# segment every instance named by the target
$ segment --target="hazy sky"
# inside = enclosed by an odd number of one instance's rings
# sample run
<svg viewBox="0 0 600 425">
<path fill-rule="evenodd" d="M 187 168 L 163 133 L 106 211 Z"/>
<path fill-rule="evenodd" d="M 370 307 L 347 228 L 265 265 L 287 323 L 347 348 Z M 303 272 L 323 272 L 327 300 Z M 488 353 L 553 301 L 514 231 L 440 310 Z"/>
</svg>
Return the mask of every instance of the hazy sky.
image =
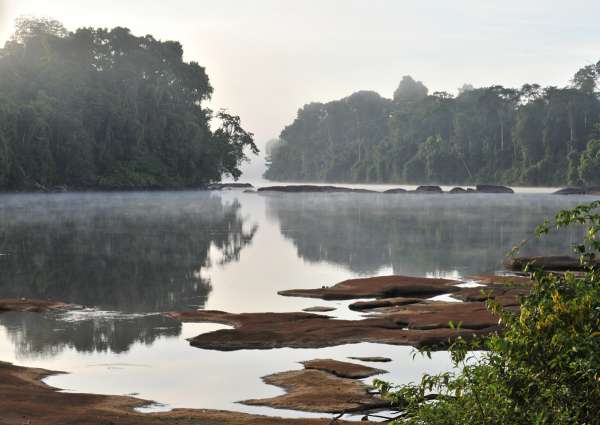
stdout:
<svg viewBox="0 0 600 425">
<path fill-rule="evenodd" d="M 20 15 L 48 16 L 62 21 L 68 29 L 84 26 L 126 26 L 139 35 L 150 33 L 158 38 L 179 40 L 184 46 L 186 59 L 197 61 L 206 68 L 215 91 L 211 107 L 224 107 L 241 116 L 244 126 L 255 133 L 260 146 L 295 118 L 298 107 L 311 101 L 326 101 L 345 96 L 359 89 L 374 90 L 390 98 L 402 76 L 409 74 L 422 81 L 432 90 L 454 91 L 465 82 L 480 86 L 498 83 L 508 86 L 519 86 L 526 82 L 537 82 L 543 85 L 565 85 L 578 67 L 600 60 L 600 2 L 595 0 L 554 1 L 550 0 L 442 0 L 438 1 L 384 0 L 163 0 L 105 0 L 101 2 L 84 0 L 0 0 L 0 40 L 4 41 L 11 33 L 14 18 Z"/>
</svg>

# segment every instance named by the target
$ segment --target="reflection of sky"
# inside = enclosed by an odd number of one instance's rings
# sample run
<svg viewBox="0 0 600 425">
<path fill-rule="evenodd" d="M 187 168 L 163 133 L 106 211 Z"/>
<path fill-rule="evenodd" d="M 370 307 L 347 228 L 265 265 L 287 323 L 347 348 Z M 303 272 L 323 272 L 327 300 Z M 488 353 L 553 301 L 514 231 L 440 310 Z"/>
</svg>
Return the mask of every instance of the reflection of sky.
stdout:
<svg viewBox="0 0 600 425">
<path fill-rule="evenodd" d="M 368 273 L 379 275 L 398 273 L 459 278 L 466 272 L 475 273 L 479 264 L 498 264 L 505 250 L 502 243 L 520 242 L 531 229 L 528 223 L 539 223 L 545 215 L 590 198 L 535 195 L 486 196 L 322 195 L 264 195 L 227 191 L 211 195 L 221 198 L 225 206 L 237 198 L 241 204 L 239 214 L 246 230 L 258 225 L 258 230 L 233 261 L 222 263 L 223 251 L 212 244 L 205 263 L 202 257 L 193 262 L 206 266 L 190 270 L 212 286 L 204 308 L 234 312 L 295 311 L 317 305 L 331 305 L 338 308 L 329 315 L 356 320 L 361 314 L 348 310 L 348 301 L 327 302 L 321 300 L 277 296 L 277 290 L 318 287 Z M 342 360 L 349 356 L 387 356 L 395 359 L 392 363 L 376 365 L 392 372 L 382 377 L 399 383 L 419 379 L 422 373 L 440 371 L 449 367 L 448 354 L 435 352 L 433 361 L 411 359 L 412 348 L 369 344 L 360 344 L 314 350 L 290 349 L 226 352 L 208 351 L 190 347 L 185 338 L 223 326 L 172 323 L 158 315 L 104 314 L 90 310 L 67 315 L 68 321 L 36 315 L 0 314 L 0 360 L 72 373 L 48 378 L 49 383 L 68 390 L 117 394 L 138 393 L 141 397 L 165 403 L 172 407 L 204 407 L 273 413 L 270 409 L 237 405 L 234 401 L 278 395 L 282 390 L 262 384 L 259 377 L 275 372 L 298 368 L 297 361 L 329 357 Z M 390 231 L 381 225 L 414 217 L 425 230 L 397 227 Z M 428 220 L 436 219 L 440 210 L 444 213 L 438 218 L 449 224 L 460 222 L 454 233 L 445 233 L 447 228 L 436 229 Z M 462 242 L 482 234 L 485 240 L 472 240 L 473 245 L 457 248 L 447 236 L 460 237 Z M 553 249 L 568 246 L 570 239 L 565 237 L 549 241 Z M 115 339 L 115 344 L 98 344 L 106 337 Z M 140 205 L 144 206 L 143 198 L 160 195 L 138 194 Z M 356 239 L 346 238 L 348 228 L 357 234 Z M 173 198 L 166 197 L 174 210 L 178 205 Z M 428 249 L 443 256 L 423 255 Z M 186 199 L 196 199 L 193 194 L 185 193 Z M 122 343 L 116 340 L 126 335 Z M 463 261 L 470 264 L 465 270 Z"/>
<path fill-rule="evenodd" d="M 429 373 L 447 370 L 449 363 L 448 353 L 433 353 L 433 360 L 418 357 L 413 361 L 411 347 L 387 346 L 366 343 L 319 349 L 244 350 L 232 352 L 224 352 L 201 350 L 190 346 L 185 339 L 210 330 L 227 328 L 221 325 L 184 324 L 181 337 L 158 338 L 152 345 L 136 344 L 125 354 L 118 355 L 110 352 L 81 354 L 72 349 L 65 349 L 58 355 L 45 359 L 19 359 L 7 342 L 6 331 L 0 326 L 0 359 L 22 365 L 72 372 L 65 375 L 56 375 L 45 380 L 48 384 L 71 391 L 107 394 L 136 394 L 141 398 L 158 401 L 172 407 L 185 407 L 240 410 L 252 413 L 293 416 L 324 416 L 277 410 L 262 407 L 241 405 L 234 402 L 247 399 L 270 397 L 282 394 L 282 389 L 261 383 L 260 378 L 269 374 L 301 368 L 298 362 L 318 358 L 332 358 L 344 360 L 349 356 L 388 356 L 394 359 L 391 363 L 363 363 L 370 366 L 389 370 L 389 374 L 378 376 L 396 382 L 417 381 L 425 371 Z"/>
</svg>

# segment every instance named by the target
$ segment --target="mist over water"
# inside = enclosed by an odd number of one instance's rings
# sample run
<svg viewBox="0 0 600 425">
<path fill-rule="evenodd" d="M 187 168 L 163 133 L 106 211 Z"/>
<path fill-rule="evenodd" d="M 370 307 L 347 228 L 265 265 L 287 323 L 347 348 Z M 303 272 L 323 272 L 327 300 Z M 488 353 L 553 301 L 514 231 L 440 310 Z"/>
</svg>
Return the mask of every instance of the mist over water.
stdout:
<svg viewBox="0 0 600 425">
<path fill-rule="evenodd" d="M 454 277 L 501 271 L 503 258 L 513 245 L 532 237 L 535 226 L 561 209 L 592 200 L 587 196 L 568 197 L 542 194 L 468 195 L 245 193 L 235 190 L 219 192 L 160 192 L 39 195 L 0 195 L 0 289 L 4 297 L 48 298 L 84 305 L 84 309 L 66 313 L 0 315 L 0 358 L 20 364 L 70 372 L 48 379 L 49 384 L 75 391 L 118 394 L 139 393 L 140 397 L 166 403 L 170 407 L 224 408 L 271 414 L 282 412 L 236 404 L 238 400 L 279 394 L 279 390 L 261 383 L 261 375 L 298 368 L 297 361 L 326 356 L 341 360 L 355 355 L 394 357 L 384 378 L 398 383 L 418 379 L 421 373 L 445 370 L 451 365 L 447 354 L 436 354 L 433 360 L 413 362 L 410 348 L 370 344 L 349 345 L 320 350 L 272 350 L 258 353 L 248 349 L 228 354 L 191 348 L 185 339 L 220 327 L 213 325 L 185 325 L 159 315 L 164 311 L 204 308 L 236 312 L 293 311 L 316 305 L 334 306 L 333 317 L 360 319 L 360 314 L 349 310 L 346 303 L 277 296 L 277 290 L 318 287 L 353 277 L 390 274 Z M 580 231 L 572 229 L 526 246 L 526 254 L 568 254 Z M 239 385 L 233 392 L 228 384 L 233 378 Z"/>
</svg>

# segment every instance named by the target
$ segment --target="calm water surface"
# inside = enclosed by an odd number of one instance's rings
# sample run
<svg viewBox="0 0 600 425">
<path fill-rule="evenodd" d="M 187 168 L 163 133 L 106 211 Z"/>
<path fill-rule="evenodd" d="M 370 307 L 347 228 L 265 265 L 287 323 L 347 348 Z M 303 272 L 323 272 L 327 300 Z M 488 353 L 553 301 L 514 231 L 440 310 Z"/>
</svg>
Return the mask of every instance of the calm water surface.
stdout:
<svg viewBox="0 0 600 425">
<path fill-rule="evenodd" d="M 382 366 L 391 372 L 382 378 L 402 383 L 419 379 L 422 373 L 446 370 L 450 366 L 447 353 L 435 353 L 432 360 L 412 357 L 412 348 L 363 343 L 323 349 L 244 350 L 226 353 L 191 348 L 185 338 L 226 326 L 207 324 L 182 324 L 160 316 L 157 312 L 205 308 L 235 312 L 294 311 L 316 305 L 332 305 L 338 309 L 331 314 L 343 318 L 360 318 L 346 307 L 349 302 L 333 302 L 277 296 L 277 290 L 318 287 L 353 277 L 390 274 L 455 277 L 500 271 L 503 257 L 514 244 L 531 237 L 534 226 L 558 210 L 594 199 L 586 196 L 569 197 L 527 192 L 509 195 L 262 194 L 249 194 L 242 191 L 31 195 L 0 195 L 0 297 L 52 298 L 86 306 L 80 311 L 40 315 L 23 313 L 0 314 L 0 361 L 70 372 L 48 378 L 47 383 L 66 390 L 113 394 L 135 394 L 164 404 L 164 409 L 175 407 L 212 408 L 294 416 L 306 414 L 239 405 L 235 401 L 278 395 L 282 390 L 262 383 L 260 376 L 300 367 L 299 361 L 320 358 L 343 359 L 348 356 L 389 356 L 395 360 Z M 565 254 L 578 238 L 575 230 L 553 236 L 526 248 L 529 254 Z"/>
</svg>

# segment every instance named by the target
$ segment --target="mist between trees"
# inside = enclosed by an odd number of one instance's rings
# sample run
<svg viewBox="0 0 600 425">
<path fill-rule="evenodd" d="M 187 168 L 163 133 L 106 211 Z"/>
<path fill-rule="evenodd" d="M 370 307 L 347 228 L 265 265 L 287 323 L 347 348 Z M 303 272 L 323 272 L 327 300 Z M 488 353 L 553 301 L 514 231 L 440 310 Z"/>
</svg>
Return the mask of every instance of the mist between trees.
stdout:
<svg viewBox="0 0 600 425">
<path fill-rule="evenodd" d="M 223 111 L 215 113 L 201 105 L 211 96 L 212 88 L 203 67 L 196 63 L 182 61 L 183 49 L 179 42 L 157 40 L 150 35 L 136 37 L 126 28 L 102 29 L 82 28 L 70 33 L 57 21 L 45 19 L 19 18 L 13 36 L 0 52 L 0 190 L 89 189 L 123 189 L 200 187 L 228 175 L 238 178 L 241 173 L 239 167 L 248 151 L 257 152 L 252 135 L 241 127 L 240 118 Z M 212 119 L 219 120 L 220 126 L 213 131 L 210 125 Z"/>
<path fill-rule="evenodd" d="M 266 178 L 284 181 L 331 181 L 459 184 L 494 183 L 536 185 L 600 185 L 600 105 L 597 88 L 600 62 L 580 68 L 566 87 L 542 87 L 536 84 L 526 84 L 518 90 L 497 85 L 480 89 L 466 84 L 458 90 L 457 97 L 445 92 L 430 93 L 425 85 L 409 76 L 403 77 L 391 100 L 370 91 L 359 91 L 343 99 L 326 103 L 310 103 L 300 109 L 294 122 L 282 130 L 280 137 L 267 144 L 267 165 Z"/>
</svg>

